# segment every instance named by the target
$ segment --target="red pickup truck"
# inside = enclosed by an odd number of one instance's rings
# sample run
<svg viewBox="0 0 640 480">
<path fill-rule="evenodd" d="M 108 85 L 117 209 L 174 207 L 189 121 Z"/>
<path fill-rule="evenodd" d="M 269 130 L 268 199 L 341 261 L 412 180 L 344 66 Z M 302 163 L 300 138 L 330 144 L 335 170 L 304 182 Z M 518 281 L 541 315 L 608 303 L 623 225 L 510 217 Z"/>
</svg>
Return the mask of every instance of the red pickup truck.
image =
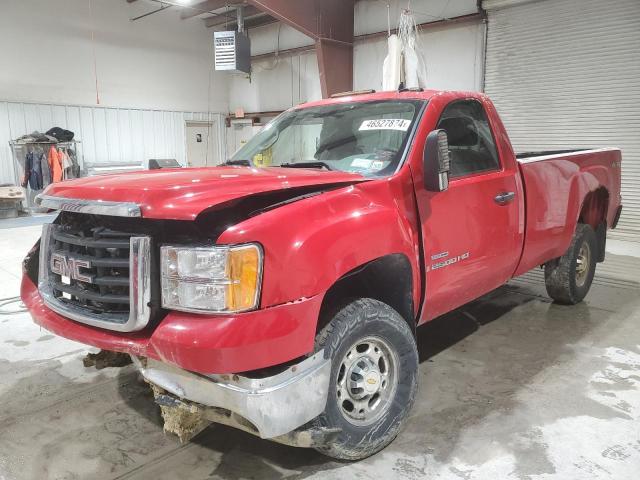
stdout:
<svg viewBox="0 0 640 480">
<path fill-rule="evenodd" d="M 537 266 L 544 266 L 548 294 L 559 303 L 574 304 L 586 297 L 598 262 L 604 261 L 607 230 L 616 226 L 621 210 L 620 182 L 621 154 L 617 149 L 550 151 L 516 155 L 492 102 L 482 93 L 415 91 L 351 94 L 295 107 L 277 117 L 220 168 L 158 170 L 79 179 L 52 185 L 37 199 L 42 206 L 61 211 L 23 262 L 22 298 L 37 323 L 55 334 L 106 350 L 128 353 L 152 388 L 165 416 L 165 427 L 187 438 L 212 421 L 227 424 L 266 438 L 293 445 L 312 447 L 335 458 L 361 459 L 389 445 L 407 419 L 416 395 L 418 374 L 415 328 L 476 298 Z"/>
</svg>

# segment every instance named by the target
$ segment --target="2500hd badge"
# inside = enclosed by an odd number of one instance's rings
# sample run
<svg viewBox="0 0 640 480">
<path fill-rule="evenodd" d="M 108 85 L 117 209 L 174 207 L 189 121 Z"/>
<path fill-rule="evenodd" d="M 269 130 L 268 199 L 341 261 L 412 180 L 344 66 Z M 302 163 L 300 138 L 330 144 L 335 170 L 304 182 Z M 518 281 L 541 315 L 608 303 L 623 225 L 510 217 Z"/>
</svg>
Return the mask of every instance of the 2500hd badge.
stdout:
<svg viewBox="0 0 640 480">
<path fill-rule="evenodd" d="M 469 252 L 466 252 L 458 256 L 449 258 L 443 261 L 432 264 L 427 270 L 427 271 L 440 269 L 454 264 L 467 259 L 471 256 Z M 443 252 L 443 253 L 430 256 L 432 260 L 441 258 L 445 258 L 450 254 L 447 252 Z"/>
</svg>

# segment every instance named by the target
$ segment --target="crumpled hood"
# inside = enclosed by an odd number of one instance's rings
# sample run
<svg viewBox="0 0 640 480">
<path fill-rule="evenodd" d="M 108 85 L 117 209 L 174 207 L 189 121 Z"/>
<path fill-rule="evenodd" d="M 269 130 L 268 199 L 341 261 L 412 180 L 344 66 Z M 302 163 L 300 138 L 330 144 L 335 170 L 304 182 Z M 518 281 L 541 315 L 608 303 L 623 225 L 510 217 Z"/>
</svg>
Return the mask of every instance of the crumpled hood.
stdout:
<svg viewBox="0 0 640 480">
<path fill-rule="evenodd" d="M 367 180 L 363 176 L 346 172 L 328 171 L 313 169 L 291 168 L 210 167 L 200 168 L 168 169 L 133 172 L 115 175 L 95 176 L 52 184 L 45 190 L 44 195 L 85 200 L 98 200 L 114 202 L 131 202 L 139 205 L 143 217 L 148 218 L 184 220 L 193 220 L 203 211 L 211 207 L 252 194 L 319 185 L 347 185 Z"/>
</svg>

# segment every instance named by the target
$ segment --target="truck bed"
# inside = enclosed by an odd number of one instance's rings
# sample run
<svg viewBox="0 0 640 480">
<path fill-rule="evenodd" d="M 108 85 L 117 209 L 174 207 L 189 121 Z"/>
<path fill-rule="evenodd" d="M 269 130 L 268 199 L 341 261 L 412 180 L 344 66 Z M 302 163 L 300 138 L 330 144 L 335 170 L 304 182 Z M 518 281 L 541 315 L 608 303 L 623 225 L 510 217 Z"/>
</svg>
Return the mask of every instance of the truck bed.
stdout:
<svg viewBox="0 0 640 480">
<path fill-rule="evenodd" d="M 621 150 L 614 148 L 584 149 L 531 152 L 516 155 L 522 176 L 525 196 L 525 240 L 521 260 L 514 276 L 522 274 L 551 259 L 563 255 L 569 245 L 578 221 L 590 224 L 596 231 L 599 221 L 594 218 L 606 218 L 606 228 L 612 228 L 620 202 L 620 180 Z M 606 199 L 606 212 L 591 211 L 589 207 L 593 195 Z"/>
</svg>

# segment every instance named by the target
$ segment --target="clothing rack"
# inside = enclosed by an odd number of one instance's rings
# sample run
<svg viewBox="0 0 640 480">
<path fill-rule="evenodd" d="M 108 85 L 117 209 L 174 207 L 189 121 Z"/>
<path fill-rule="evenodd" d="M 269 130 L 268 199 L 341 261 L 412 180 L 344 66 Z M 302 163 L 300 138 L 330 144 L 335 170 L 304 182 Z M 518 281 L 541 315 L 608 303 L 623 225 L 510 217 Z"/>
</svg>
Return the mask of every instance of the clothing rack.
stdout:
<svg viewBox="0 0 640 480">
<path fill-rule="evenodd" d="M 82 143 L 80 140 L 62 141 L 58 142 L 48 141 L 21 142 L 12 140 L 8 142 L 11 149 L 14 162 L 14 176 L 16 185 L 21 185 L 25 174 L 25 163 L 26 155 L 36 147 L 42 148 L 46 156 L 52 146 L 58 149 L 69 149 L 73 150 L 80 171 L 78 176 L 84 176 L 84 162 L 82 150 Z M 42 189 L 34 190 L 28 184 L 25 188 L 26 192 L 24 204 L 24 210 L 29 213 L 34 213 L 47 211 L 35 205 L 35 197 L 44 190 L 49 183 L 45 183 Z"/>
<path fill-rule="evenodd" d="M 77 144 L 81 144 L 82 142 L 78 140 L 67 141 L 53 142 L 52 141 L 46 142 L 19 142 L 12 140 L 8 143 L 13 146 L 21 146 L 19 147 L 34 145 L 44 145 L 53 146 L 51 145 L 60 146 L 65 146 L 69 147 L 69 146 Z"/>
</svg>

